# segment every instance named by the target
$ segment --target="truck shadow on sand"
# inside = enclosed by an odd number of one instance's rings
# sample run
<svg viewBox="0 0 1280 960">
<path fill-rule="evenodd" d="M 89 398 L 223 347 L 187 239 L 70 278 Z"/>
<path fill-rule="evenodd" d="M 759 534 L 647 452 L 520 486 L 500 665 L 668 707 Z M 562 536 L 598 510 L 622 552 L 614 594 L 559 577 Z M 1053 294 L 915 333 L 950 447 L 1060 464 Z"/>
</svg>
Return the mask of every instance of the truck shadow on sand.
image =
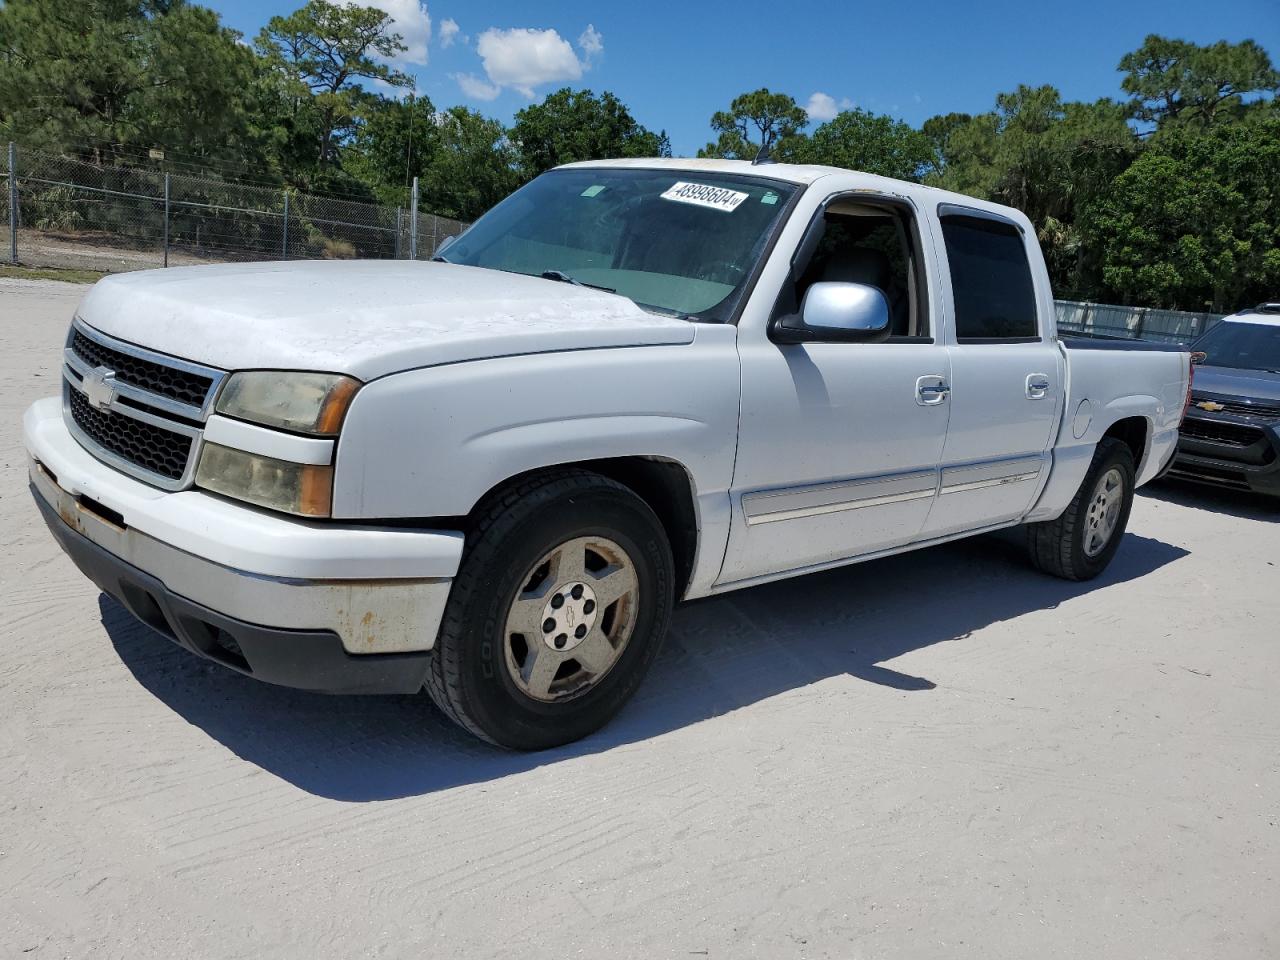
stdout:
<svg viewBox="0 0 1280 960">
<path fill-rule="evenodd" d="M 495 749 L 461 732 L 437 713 L 427 697 L 333 697 L 268 686 L 192 656 L 144 627 L 107 596 L 100 597 L 101 619 L 122 661 L 148 691 L 238 756 L 314 795 L 355 802 L 411 796 L 493 779 L 647 739 L 730 712 L 784 692 L 841 674 L 925 696 L 936 684 L 880 664 L 910 652 L 946 641 L 963 642 L 976 630 L 1146 575 L 1188 554 L 1184 549 L 1130 533 L 1105 575 L 1089 583 L 1068 583 L 1030 570 L 1020 544 L 1010 536 L 985 537 L 694 602 L 678 608 L 665 649 L 636 697 L 606 729 L 576 744 L 536 754 L 516 754 Z"/>
</svg>

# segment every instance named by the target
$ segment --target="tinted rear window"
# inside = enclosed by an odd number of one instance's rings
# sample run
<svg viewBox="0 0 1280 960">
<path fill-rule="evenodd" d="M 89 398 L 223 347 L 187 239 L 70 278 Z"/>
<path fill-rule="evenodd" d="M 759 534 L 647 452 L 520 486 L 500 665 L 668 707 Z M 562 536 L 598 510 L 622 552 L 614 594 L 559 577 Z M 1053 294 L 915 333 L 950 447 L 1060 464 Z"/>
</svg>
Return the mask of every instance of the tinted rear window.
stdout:
<svg viewBox="0 0 1280 960">
<path fill-rule="evenodd" d="M 1020 339 L 1037 337 L 1036 307 L 1032 277 L 1021 233 L 1013 225 L 975 217 L 947 216 L 941 219 L 951 276 L 958 338 L 964 340 Z"/>
</svg>

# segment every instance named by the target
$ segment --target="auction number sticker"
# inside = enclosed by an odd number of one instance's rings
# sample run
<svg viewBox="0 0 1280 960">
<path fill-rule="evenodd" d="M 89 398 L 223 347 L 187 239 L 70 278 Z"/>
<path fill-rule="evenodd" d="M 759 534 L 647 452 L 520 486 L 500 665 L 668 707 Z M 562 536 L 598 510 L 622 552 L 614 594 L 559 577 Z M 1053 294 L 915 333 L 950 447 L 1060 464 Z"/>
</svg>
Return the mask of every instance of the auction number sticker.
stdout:
<svg viewBox="0 0 1280 960">
<path fill-rule="evenodd" d="M 677 182 L 662 194 L 662 198 L 728 212 L 733 211 L 750 196 L 746 193 L 708 185 L 681 181 Z"/>
</svg>

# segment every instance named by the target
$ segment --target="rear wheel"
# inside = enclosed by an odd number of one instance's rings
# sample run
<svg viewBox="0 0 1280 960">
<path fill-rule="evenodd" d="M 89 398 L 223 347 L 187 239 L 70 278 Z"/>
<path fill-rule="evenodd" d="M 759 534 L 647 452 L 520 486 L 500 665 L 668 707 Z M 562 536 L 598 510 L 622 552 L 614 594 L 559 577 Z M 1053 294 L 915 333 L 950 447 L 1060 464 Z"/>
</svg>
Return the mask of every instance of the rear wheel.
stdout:
<svg viewBox="0 0 1280 960">
<path fill-rule="evenodd" d="M 602 476 L 576 471 L 531 479 L 509 489 L 481 508 L 451 594 L 428 676 L 427 690 L 444 713 L 469 731 L 496 744 L 517 749 L 542 749 L 576 740 L 603 726 L 633 694 L 661 646 L 673 603 L 674 570 L 670 547 L 660 522 L 647 505 L 629 489 Z"/>
<path fill-rule="evenodd" d="M 1135 468 L 1132 453 L 1126 444 L 1113 438 L 1104 438 L 1099 444 L 1085 478 L 1067 509 L 1057 519 L 1027 525 L 1028 545 L 1033 564 L 1042 571 L 1069 580 L 1088 580 L 1100 574 L 1110 562 L 1123 538 L 1132 504 L 1135 486 Z"/>
</svg>

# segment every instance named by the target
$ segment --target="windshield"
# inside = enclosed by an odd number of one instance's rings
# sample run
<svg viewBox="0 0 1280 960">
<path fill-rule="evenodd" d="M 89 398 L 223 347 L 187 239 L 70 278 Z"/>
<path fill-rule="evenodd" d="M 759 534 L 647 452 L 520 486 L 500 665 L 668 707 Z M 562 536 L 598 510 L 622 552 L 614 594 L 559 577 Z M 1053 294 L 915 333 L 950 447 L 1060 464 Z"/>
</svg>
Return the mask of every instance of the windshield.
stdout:
<svg viewBox="0 0 1280 960">
<path fill-rule="evenodd" d="M 1280 372 L 1280 324 L 1267 324 L 1242 321 L 1224 321 L 1216 326 L 1197 341 L 1193 348 L 1206 354 L 1205 365 Z"/>
<path fill-rule="evenodd" d="M 622 295 L 647 308 L 684 317 L 720 321 L 730 318 L 755 263 L 796 187 L 770 180 L 687 171 L 588 168 L 553 171 L 542 175 L 497 205 L 443 251 L 440 259 L 454 263 L 501 270 L 600 287 Z"/>
</svg>

